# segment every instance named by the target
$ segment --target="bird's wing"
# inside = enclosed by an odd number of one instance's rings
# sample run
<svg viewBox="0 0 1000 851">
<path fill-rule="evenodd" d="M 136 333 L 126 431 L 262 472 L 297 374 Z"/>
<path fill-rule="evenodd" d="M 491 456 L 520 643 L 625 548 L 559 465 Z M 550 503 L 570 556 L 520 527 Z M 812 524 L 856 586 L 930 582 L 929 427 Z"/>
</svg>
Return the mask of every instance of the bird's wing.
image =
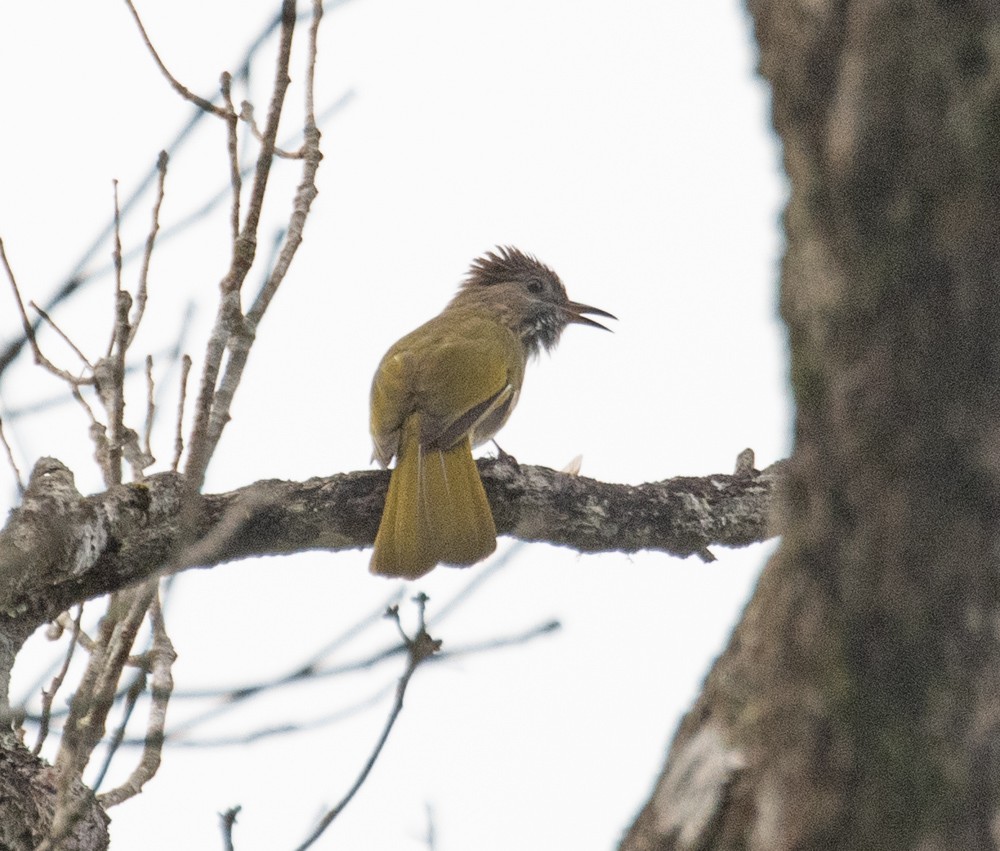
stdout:
<svg viewBox="0 0 1000 851">
<path fill-rule="evenodd" d="M 463 323 L 466 332 L 460 335 L 449 334 L 421 352 L 419 376 L 415 396 L 421 415 L 421 442 L 425 447 L 447 448 L 474 431 L 478 425 L 501 409 L 508 408 L 516 398 L 523 375 L 523 350 L 515 336 L 498 322 L 483 320 L 468 320 Z"/>
<path fill-rule="evenodd" d="M 373 457 L 382 467 L 386 467 L 397 452 L 404 418 L 412 411 L 412 394 L 408 379 L 410 356 L 394 347 L 382 358 L 373 380 L 370 397 L 370 430 L 373 442 Z"/>
</svg>

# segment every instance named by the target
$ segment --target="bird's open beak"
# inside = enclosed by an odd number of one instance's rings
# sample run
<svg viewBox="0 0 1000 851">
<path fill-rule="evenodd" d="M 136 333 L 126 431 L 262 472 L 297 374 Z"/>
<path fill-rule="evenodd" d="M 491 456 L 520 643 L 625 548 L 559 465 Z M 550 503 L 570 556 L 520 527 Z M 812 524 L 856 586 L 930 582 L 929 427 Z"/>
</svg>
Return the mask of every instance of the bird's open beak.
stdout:
<svg viewBox="0 0 1000 851">
<path fill-rule="evenodd" d="M 584 315 L 585 314 L 592 314 L 611 319 L 617 320 L 617 317 L 612 314 L 598 308 L 574 302 L 569 302 L 564 306 L 569 317 L 567 321 L 573 323 L 583 324 L 609 331 L 611 330 L 604 325 Z"/>
</svg>

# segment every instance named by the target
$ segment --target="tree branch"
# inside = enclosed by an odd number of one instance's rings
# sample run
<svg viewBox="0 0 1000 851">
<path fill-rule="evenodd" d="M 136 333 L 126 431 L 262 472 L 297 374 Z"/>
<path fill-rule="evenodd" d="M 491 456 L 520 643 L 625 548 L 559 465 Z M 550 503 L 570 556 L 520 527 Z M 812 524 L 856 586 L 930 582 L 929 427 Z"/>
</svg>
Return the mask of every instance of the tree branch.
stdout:
<svg viewBox="0 0 1000 851">
<path fill-rule="evenodd" d="M 191 494 L 178 473 L 161 473 L 84 498 L 75 490 L 72 473 L 59 461 L 46 457 L 35 465 L 22 506 L 15 510 L 0 535 L 0 611 L 14 613 L 29 631 L 79 602 L 135 583 L 154 575 L 251 557 L 315 550 L 339 551 L 372 545 L 389 478 L 387 471 L 360 471 L 297 482 L 263 480 L 232 492 L 212 495 Z M 509 457 L 477 461 L 494 514 L 498 532 L 524 541 L 553 543 L 588 553 L 654 550 L 681 557 L 705 553 L 708 545 L 743 546 L 769 538 L 768 516 L 781 470 L 781 461 L 764 471 L 693 478 L 684 477 L 636 486 L 604 483 L 535 466 L 521 465 Z"/>
</svg>

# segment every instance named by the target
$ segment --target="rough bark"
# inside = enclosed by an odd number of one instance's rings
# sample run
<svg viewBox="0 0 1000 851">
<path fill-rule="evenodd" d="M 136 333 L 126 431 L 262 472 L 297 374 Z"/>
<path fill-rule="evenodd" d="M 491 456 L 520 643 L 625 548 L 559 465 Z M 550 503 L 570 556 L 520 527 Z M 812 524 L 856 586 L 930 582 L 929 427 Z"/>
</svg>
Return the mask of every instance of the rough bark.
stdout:
<svg viewBox="0 0 1000 851">
<path fill-rule="evenodd" d="M 246 557 L 321 549 L 336 551 L 372 545 L 389 477 L 386 471 L 362 471 L 300 482 L 262 481 L 230 493 L 190 496 L 179 474 L 160 474 L 86 498 L 76 492 L 72 473 L 56 459 L 46 458 L 36 464 L 22 506 L 14 511 L 0 534 L 0 616 L 7 617 L 7 628 L 0 631 L 15 643 L 73 604 L 133 584 L 159 572 L 209 566 Z M 732 475 L 674 479 L 636 486 L 608 484 L 539 467 L 520 465 L 509 456 L 478 462 L 500 533 L 528 541 L 548 541 L 584 552 L 658 550 L 681 556 L 696 554 L 710 561 L 709 545 L 742 546 L 769 536 L 766 522 L 780 465 L 761 471 L 745 468 Z"/>
<path fill-rule="evenodd" d="M 58 781 L 55 770 L 30 753 L 7 731 L 0 738 L 0 848 L 4 851 L 34 851 L 48 835 L 53 820 L 55 791 Z M 91 851 L 108 848 L 108 816 L 96 803 L 92 792 L 79 784 L 75 784 L 74 793 L 81 810 L 81 816 L 59 846 L 61 851 Z"/>
<path fill-rule="evenodd" d="M 781 547 L 767 567 L 728 648 L 709 673 L 701 696 L 681 724 L 651 797 L 621 844 L 621 849 L 993 849 L 1000 841 L 1000 296 L 1000 10 L 996 3 L 921 0 L 749 0 L 760 48 L 760 70 L 773 86 L 773 115 L 791 184 L 781 301 L 791 346 L 791 371 L 797 407 L 795 445 L 781 501 Z"/>
</svg>

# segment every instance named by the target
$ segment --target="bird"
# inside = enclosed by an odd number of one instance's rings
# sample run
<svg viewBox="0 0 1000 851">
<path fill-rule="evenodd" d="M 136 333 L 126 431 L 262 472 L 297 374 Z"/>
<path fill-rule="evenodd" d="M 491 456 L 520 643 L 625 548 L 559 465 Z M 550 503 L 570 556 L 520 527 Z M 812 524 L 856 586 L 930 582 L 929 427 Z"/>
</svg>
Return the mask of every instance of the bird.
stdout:
<svg viewBox="0 0 1000 851">
<path fill-rule="evenodd" d="M 457 292 L 441 313 L 394 343 L 381 360 L 373 378 L 370 396 L 370 428 L 373 444 L 372 459 L 385 469 L 396 458 L 370 562 L 372 574 L 417 580 L 438 565 L 470 566 L 489 556 L 496 548 L 496 527 L 471 450 L 494 437 L 518 403 L 527 361 L 556 345 L 564 329 L 572 323 L 610 330 L 587 315 L 617 319 L 606 311 L 570 300 L 559 275 L 532 255 L 511 246 L 498 246 L 474 260 Z"/>
</svg>

